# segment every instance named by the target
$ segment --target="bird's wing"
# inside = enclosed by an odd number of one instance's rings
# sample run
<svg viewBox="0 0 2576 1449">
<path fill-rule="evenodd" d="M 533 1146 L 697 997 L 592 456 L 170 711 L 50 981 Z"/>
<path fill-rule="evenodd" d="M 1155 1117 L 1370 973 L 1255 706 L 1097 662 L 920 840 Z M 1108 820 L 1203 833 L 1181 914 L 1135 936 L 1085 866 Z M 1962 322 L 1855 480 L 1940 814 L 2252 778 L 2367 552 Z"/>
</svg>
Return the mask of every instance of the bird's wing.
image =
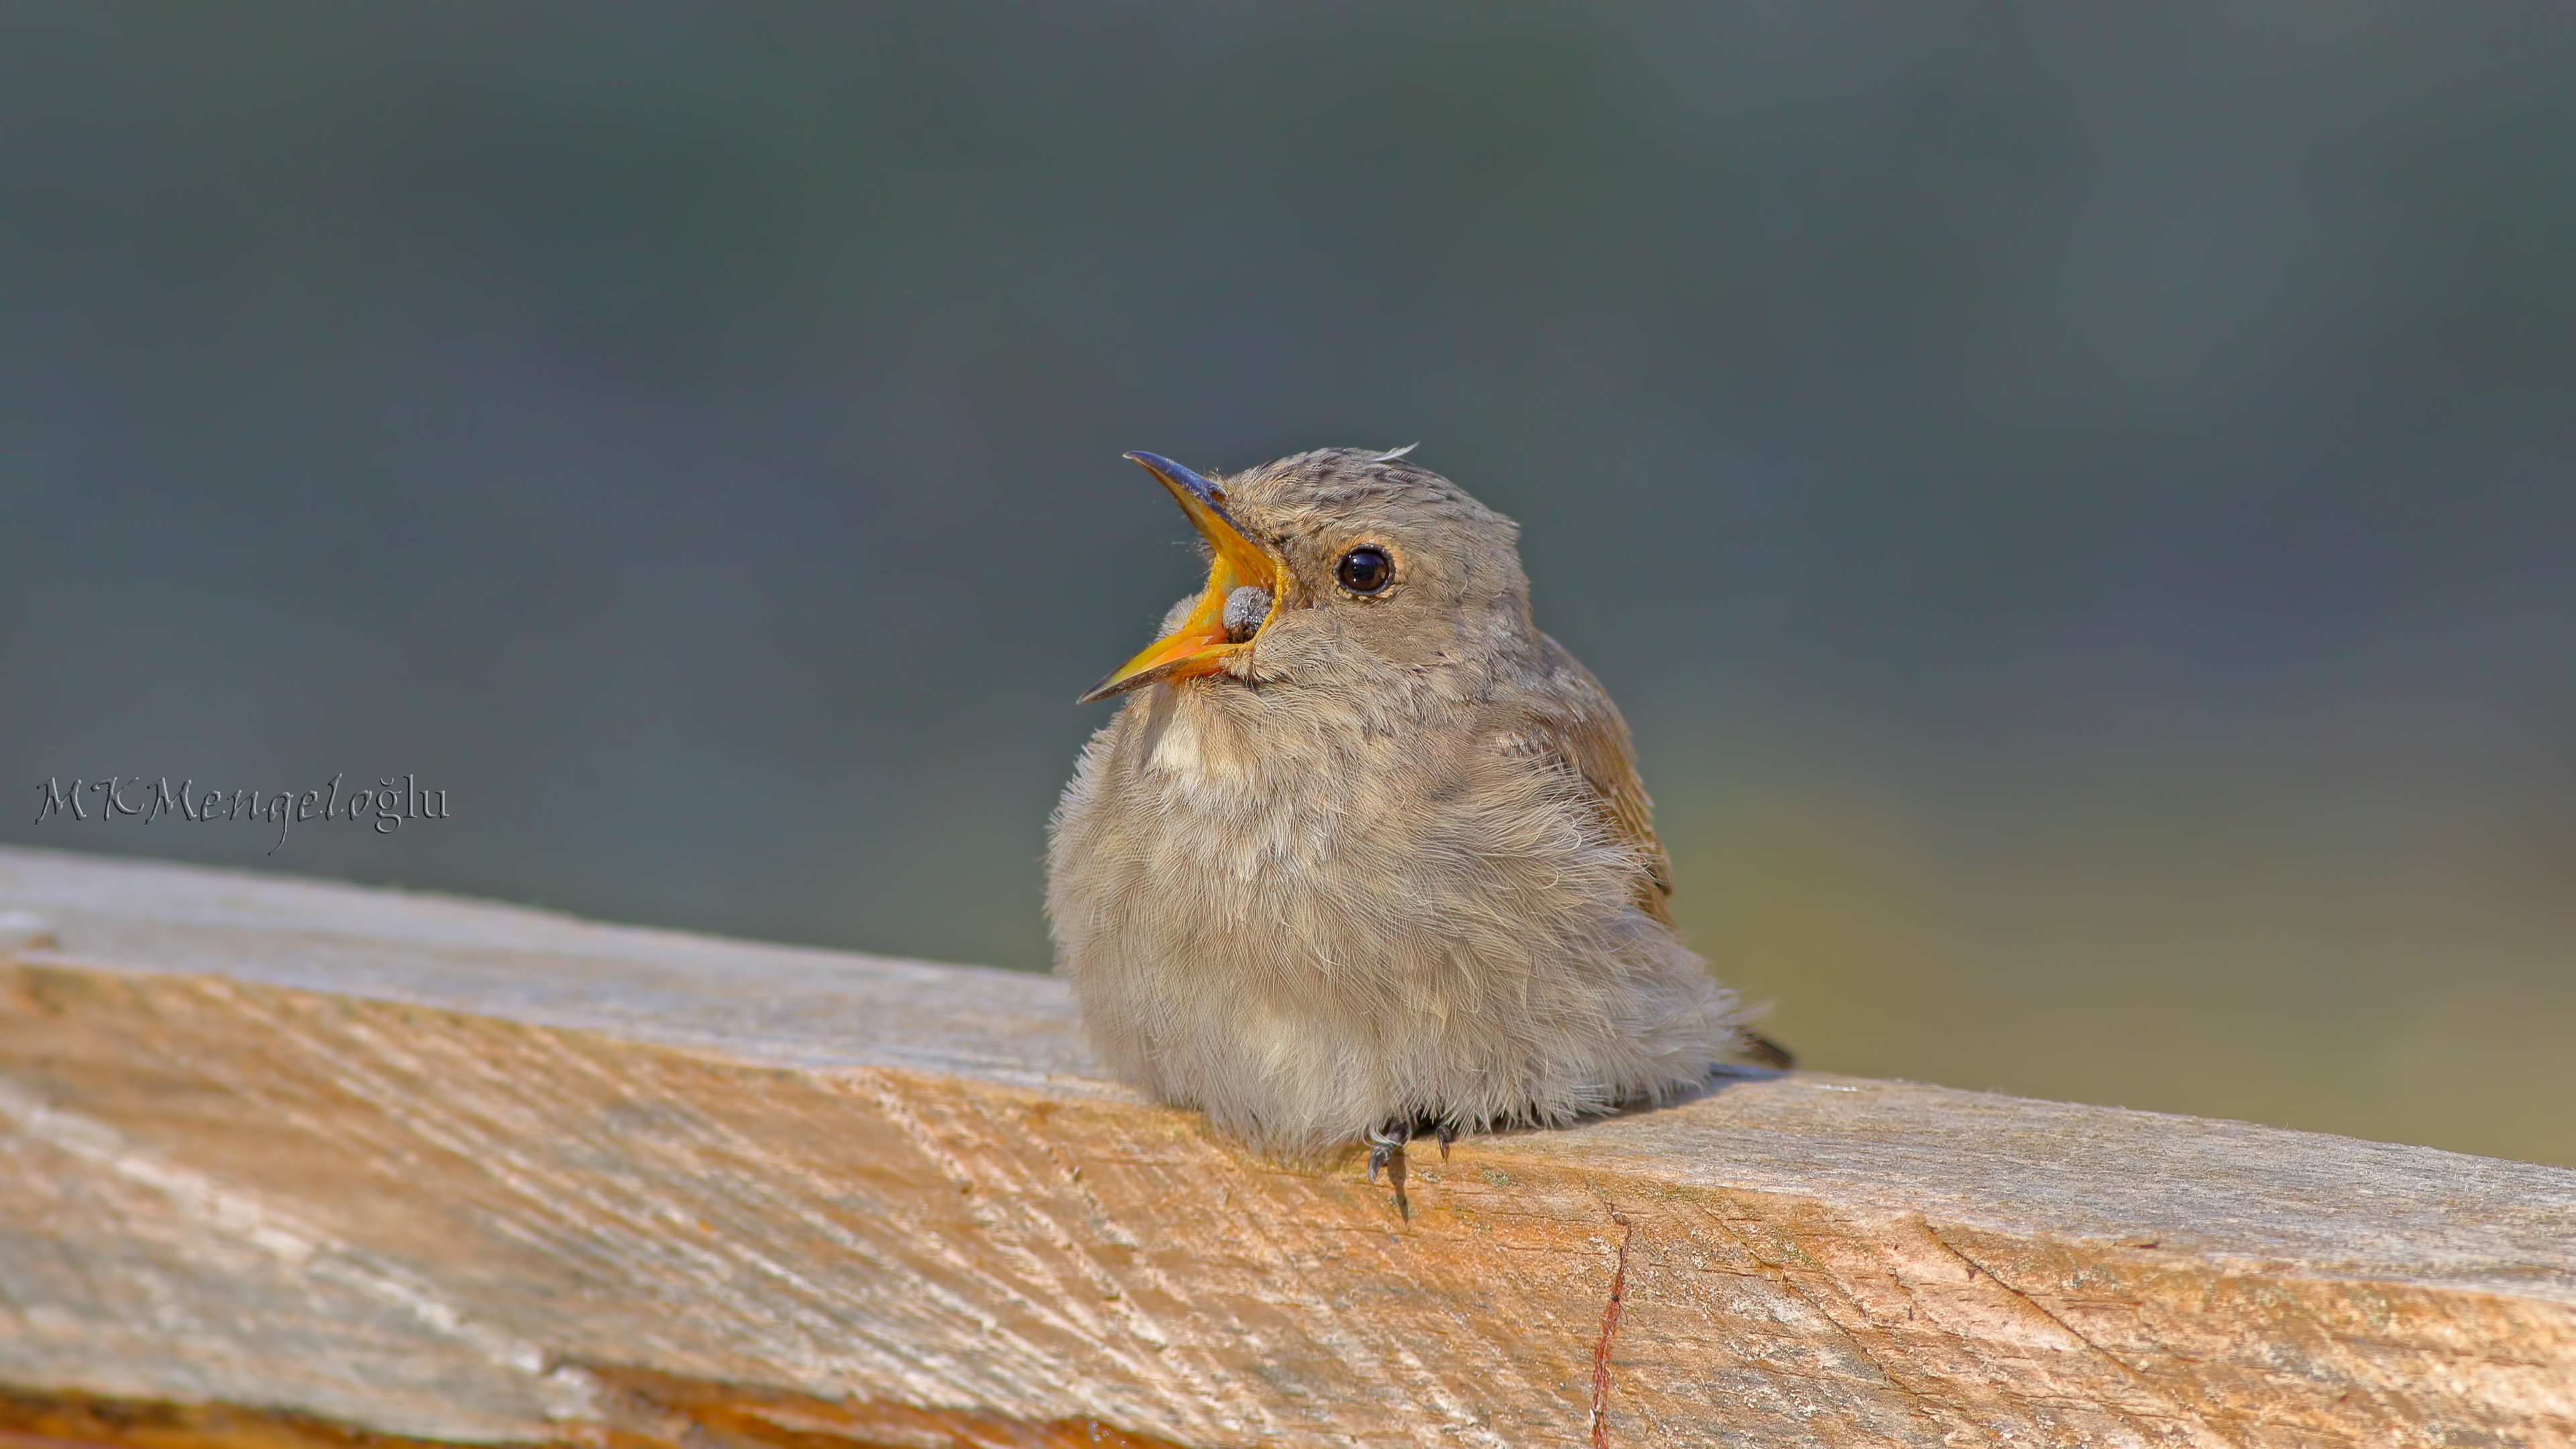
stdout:
<svg viewBox="0 0 2576 1449">
<path fill-rule="evenodd" d="M 1672 891 L 1670 859 L 1653 828 L 1651 802 L 1636 771 L 1626 724 L 1605 690 L 1571 654 L 1541 634 L 1546 656 L 1542 663 L 1543 685 L 1532 693 L 1499 740 L 1510 753 L 1552 758 L 1581 778 L 1598 802 L 1614 834 L 1634 845 L 1646 871 L 1638 892 L 1638 904 L 1657 920 L 1672 924 L 1666 899 Z"/>
</svg>

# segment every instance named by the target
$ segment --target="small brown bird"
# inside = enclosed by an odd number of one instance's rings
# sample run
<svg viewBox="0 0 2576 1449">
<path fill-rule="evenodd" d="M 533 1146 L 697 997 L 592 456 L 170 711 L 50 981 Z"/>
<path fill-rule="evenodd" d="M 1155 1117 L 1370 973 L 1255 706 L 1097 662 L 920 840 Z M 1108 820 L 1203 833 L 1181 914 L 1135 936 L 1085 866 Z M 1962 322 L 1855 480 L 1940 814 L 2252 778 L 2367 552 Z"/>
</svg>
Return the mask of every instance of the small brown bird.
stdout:
<svg viewBox="0 0 2576 1449">
<path fill-rule="evenodd" d="M 1326 449 L 1213 480 L 1151 453 L 1128 454 L 1164 484 L 1206 541 L 1207 586 L 1171 609 L 1159 638 L 1082 698 L 1132 697 L 1086 747 L 1052 821 L 1047 905 L 1058 956 L 1094 1046 L 1118 1073 L 1167 1103 L 1204 1109 L 1216 1124 L 1274 1152 L 1306 1157 L 1361 1138 L 1402 1187 L 1404 1141 L 1519 1125 L 1551 1125 L 1692 1090 L 1728 1052 L 1768 1056 L 1778 1049 L 1743 1031 L 1738 1003 L 1676 935 L 1665 902 L 1670 879 L 1620 714 L 1594 677 L 1533 623 L 1513 523 L 1396 451 Z"/>
</svg>

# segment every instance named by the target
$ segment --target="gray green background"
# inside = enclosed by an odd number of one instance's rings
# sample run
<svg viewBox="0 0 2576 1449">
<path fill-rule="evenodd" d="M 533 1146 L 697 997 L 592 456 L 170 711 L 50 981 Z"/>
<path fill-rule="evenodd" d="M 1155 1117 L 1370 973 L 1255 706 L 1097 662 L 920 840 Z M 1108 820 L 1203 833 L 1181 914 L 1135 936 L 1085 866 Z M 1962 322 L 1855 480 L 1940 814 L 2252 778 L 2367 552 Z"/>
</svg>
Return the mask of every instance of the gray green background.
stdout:
<svg viewBox="0 0 2576 1449">
<path fill-rule="evenodd" d="M 2576 1162 L 2576 15 L 2563 6 L 2224 5 L 2136 7 L 1237 5 L 0 5 L 0 785 L 0 839 L 400 883 L 705 930 L 1040 969 L 1042 820 L 1096 709 L 1071 705 L 1195 579 L 1184 525 L 1124 449 L 1228 469 L 1319 444 L 1405 444 L 1522 522 L 1541 620 L 1600 673 L 1632 718 L 1696 941 L 1815 1065 Z M 41 780 L 118 773 L 297 788 L 405 770 L 452 792 L 454 819 L 380 836 L 307 824 L 272 858 L 256 826 L 29 821 Z"/>
</svg>

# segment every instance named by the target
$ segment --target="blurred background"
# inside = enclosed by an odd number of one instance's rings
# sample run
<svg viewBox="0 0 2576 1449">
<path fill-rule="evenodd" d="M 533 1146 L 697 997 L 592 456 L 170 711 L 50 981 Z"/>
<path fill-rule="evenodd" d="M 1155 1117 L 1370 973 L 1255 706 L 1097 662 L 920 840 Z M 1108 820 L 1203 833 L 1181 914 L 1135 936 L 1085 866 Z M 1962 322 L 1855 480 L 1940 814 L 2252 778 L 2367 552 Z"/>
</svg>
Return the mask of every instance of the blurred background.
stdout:
<svg viewBox="0 0 2576 1449">
<path fill-rule="evenodd" d="M 666 926 L 1043 970 L 1042 822 L 1099 708 L 1071 704 L 1199 580 L 1184 522 L 1124 449 L 1227 470 L 1321 444 L 1402 445 L 1520 521 L 1541 622 L 1601 674 L 1632 720 L 1695 942 L 1814 1066 L 2576 1162 L 2576 10 L 2355 3 L 2064 8 L 949 4 L 945 6 L 620 3 L 0 7 L 0 841 L 400 883 Z M 273 791 L 407 771 L 450 793 L 452 820 L 368 831 L 179 821 L 31 822 L 43 780 L 122 774 Z"/>
</svg>

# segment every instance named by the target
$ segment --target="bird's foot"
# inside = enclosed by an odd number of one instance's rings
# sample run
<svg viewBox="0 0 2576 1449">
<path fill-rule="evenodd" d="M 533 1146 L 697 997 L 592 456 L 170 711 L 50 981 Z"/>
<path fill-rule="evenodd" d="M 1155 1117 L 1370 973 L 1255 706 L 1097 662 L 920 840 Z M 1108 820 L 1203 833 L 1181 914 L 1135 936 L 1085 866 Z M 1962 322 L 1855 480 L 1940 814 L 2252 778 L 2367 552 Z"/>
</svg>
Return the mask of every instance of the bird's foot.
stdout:
<svg viewBox="0 0 2576 1449">
<path fill-rule="evenodd" d="M 1369 1146 L 1368 1180 L 1375 1184 L 1382 1169 L 1386 1173 L 1402 1216 L 1409 1221 L 1409 1202 L 1405 1188 L 1407 1173 L 1405 1146 L 1411 1134 L 1407 1124 L 1389 1123 L 1365 1134 L 1364 1139 Z"/>
<path fill-rule="evenodd" d="M 1400 1187 L 1404 1172 L 1404 1152 L 1411 1133 L 1401 1124 L 1389 1124 L 1365 1133 L 1364 1140 L 1370 1147 L 1367 1169 L 1369 1181 L 1374 1184 L 1382 1170 L 1388 1171 Z"/>
</svg>

